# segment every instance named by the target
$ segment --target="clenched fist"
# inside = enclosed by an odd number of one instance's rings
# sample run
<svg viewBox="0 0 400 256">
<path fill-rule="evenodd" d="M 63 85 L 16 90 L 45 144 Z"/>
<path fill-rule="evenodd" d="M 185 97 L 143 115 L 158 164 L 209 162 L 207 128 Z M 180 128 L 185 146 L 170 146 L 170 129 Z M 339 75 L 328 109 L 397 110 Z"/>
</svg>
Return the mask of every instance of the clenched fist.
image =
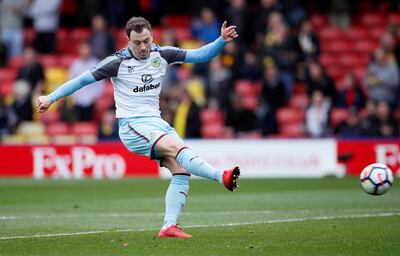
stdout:
<svg viewBox="0 0 400 256">
<path fill-rule="evenodd" d="M 42 113 L 46 111 L 50 107 L 52 103 L 50 97 L 48 96 L 40 96 L 37 98 L 36 109 L 37 107 L 37 112 Z"/>
</svg>

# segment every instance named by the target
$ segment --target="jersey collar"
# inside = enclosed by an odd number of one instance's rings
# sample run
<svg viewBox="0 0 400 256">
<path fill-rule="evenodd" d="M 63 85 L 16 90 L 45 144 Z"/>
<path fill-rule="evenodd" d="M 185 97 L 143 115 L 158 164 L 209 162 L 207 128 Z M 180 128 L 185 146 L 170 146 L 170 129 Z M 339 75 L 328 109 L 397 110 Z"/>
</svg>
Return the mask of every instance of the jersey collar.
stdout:
<svg viewBox="0 0 400 256">
<path fill-rule="evenodd" d="M 130 53 L 131 57 L 138 61 L 144 61 L 148 59 L 149 58 L 144 59 L 140 59 L 136 57 L 130 47 L 128 45 L 128 52 Z"/>
</svg>

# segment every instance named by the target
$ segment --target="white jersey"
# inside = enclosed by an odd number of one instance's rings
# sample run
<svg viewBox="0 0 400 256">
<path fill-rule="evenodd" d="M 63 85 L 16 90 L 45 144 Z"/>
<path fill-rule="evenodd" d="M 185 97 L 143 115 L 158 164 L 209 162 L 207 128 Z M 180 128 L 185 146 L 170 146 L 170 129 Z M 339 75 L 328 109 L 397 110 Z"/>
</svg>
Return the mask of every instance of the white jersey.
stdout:
<svg viewBox="0 0 400 256">
<path fill-rule="evenodd" d="M 185 60 L 186 51 L 175 47 L 163 47 L 153 44 L 151 49 L 149 59 L 141 60 L 135 57 L 129 48 L 125 48 L 121 50 L 99 63 L 91 72 L 94 78 L 98 81 L 107 78 L 111 78 L 114 88 L 114 97 L 116 105 L 116 118 L 123 118 L 145 116 L 160 116 L 159 101 L 159 97 L 161 90 L 161 84 L 167 68 L 168 64 L 181 63 Z"/>
</svg>

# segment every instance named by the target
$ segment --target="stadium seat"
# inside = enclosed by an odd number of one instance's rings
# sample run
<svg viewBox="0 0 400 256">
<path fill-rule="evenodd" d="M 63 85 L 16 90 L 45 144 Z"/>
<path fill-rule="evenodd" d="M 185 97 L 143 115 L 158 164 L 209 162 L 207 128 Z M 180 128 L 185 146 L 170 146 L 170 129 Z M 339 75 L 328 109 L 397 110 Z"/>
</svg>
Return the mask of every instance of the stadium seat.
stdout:
<svg viewBox="0 0 400 256">
<path fill-rule="evenodd" d="M 332 54 L 346 54 L 352 51 L 353 46 L 351 41 L 349 41 L 345 39 L 340 39 L 342 40 L 333 40 L 324 44 L 322 49 L 325 53 Z"/>
<path fill-rule="evenodd" d="M 16 57 L 12 57 L 9 61 L 8 67 L 11 68 L 15 69 L 16 70 L 18 69 L 23 65 L 24 61 L 23 57 L 21 56 L 14 56 Z"/>
<path fill-rule="evenodd" d="M 299 94 L 306 94 L 307 92 L 307 88 L 305 84 L 306 83 L 299 82 L 295 82 L 293 89 L 293 93 L 294 95 Z"/>
<path fill-rule="evenodd" d="M 362 54 L 358 55 L 354 54 L 343 54 L 345 55 L 341 55 L 338 59 L 338 65 L 346 69 L 351 68 L 358 66 L 364 66 L 368 65 L 369 61 L 369 56 L 367 55 Z"/>
<path fill-rule="evenodd" d="M 366 13 L 362 14 L 361 19 L 361 24 L 368 27 L 384 27 L 386 23 L 386 19 L 385 14 L 384 14 L 373 12 L 369 13 Z"/>
<path fill-rule="evenodd" d="M 24 121 L 22 122 L 21 122 L 17 129 L 17 134 L 26 135 L 41 135 L 45 134 L 45 128 L 44 124 L 37 122 L 28 121 Z"/>
<path fill-rule="evenodd" d="M 320 64 L 324 67 L 329 67 L 336 66 L 337 64 L 337 55 L 333 54 L 328 54 L 324 52 L 323 52 L 320 57 Z"/>
<path fill-rule="evenodd" d="M 60 119 L 60 115 L 58 111 L 54 111 L 48 110 L 50 111 L 47 111 L 38 115 L 38 119 L 43 123 L 45 123 L 47 129 L 54 124 L 54 123 L 59 121 Z"/>
<path fill-rule="evenodd" d="M 332 127 L 335 128 L 343 121 L 346 119 L 349 114 L 347 109 L 341 108 L 334 108 L 331 110 L 330 117 L 330 122 Z"/>
<path fill-rule="evenodd" d="M 9 134 L 5 134 L 1 136 L 1 144 L 4 145 L 24 145 L 26 142 L 26 137 L 23 135 L 19 134 L 7 135 Z"/>
<path fill-rule="evenodd" d="M 345 32 L 347 38 L 353 41 L 364 40 L 369 38 L 370 36 L 369 32 L 367 28 L 363 26 L 352 26 Z"/>
<path fill-rule="evenodd" d="M 59 57 L 58 55 L 48 54 L 41 54 L 43 55 L 39 55 L 39 62 L 45 67 L 43 68 L 48 68 L 55 67 L 59 66 Z"/>
<path fill-rule="evenodd" d="M 65 135 L 70 133 L 70 125 L 64 122 L 54 122 L 56 123 L 52 123 L 46 126 L 46 133 L 50 136 L 61 135 Z"/>
<path fill-rule="evenodd" d="M 50 139 L 47 135 L 43 134 L 41 135 L 27 135 L 25 139 L 25 143 L 27 144 L 36 145 L 45 145 L 50 143 Z"/>
<path fill-rule="evenodd" d="M 361 54 L 370 54 L 380 45 L 375 42 L 377 41 L 371 40 L 361 40 L 354 42 L 354 51 Z"/>
<path fill-rule="evenodd" d="M 336 40 L 344 37 L 344 34 L 342 30 L 338 28 L 332 27 L 327 27 L 325 28 L 320 30 L 319 35 L 322 41 L 325 41 Z"/>
<path fill-rule="evenodd" d="M 365 77 L 367 71 L 367 67 L 361 66 L 360 67 L 356 67 L 353 69 L 353 73 L 356 78 L 358 82 L 362 83 Z"/>
<path fill-rule="evenodd" d="M 282 137 L 300 138 L 305 136 L 304 125 L 301 121 L 297 123 L 281 124 L 279 127 L 279 133 L 284 136 Z"/>
<path fill-rule="evenodd" d="M 282 125 L 296 123 L 302 123 L 304 120 L 305 113 L 301 110 L 293 107 L 284 107 L 277 110 L 276 116 L 278 123 L 278 124 Z"/>
<path fill-rule="evenodd" d="M 98 132 L 98 128 L 96 124 L 97 123 L 91 122 L 75 122 L 77 123 L 73 123 L 71 127 L 71 132 L 76 135 L 96 135 L 97 137 Z"/>
<path fill-rule="evenodd" d="M 235 92 L 239 95 L 243 97 L 248 96 L 259 96 L 262 90 L 262 84 L 258 83 L 253 83 L 252 81 L 248 80 L 238 80 L 235 84 Z"/>
<path fill-rule="evenodd" d="M 59 66 L 60 66 L 66 69 L 69 69 L 72 63 L 77 57 L 77 56 L 70 54 L 65 54 L 61 56 L 59 60 Z"/>
<path fill-rule="evenodd" d="M 13 80 L 9 80 L 7 81 L 0 81 L 0 95 L 6 96 L 11 95 L 12 95 L 14 86 L 14 82 Z"/>
<path fill-rule="evenodd" d="M 88 28 L 74 28 L 70 33 L 70 38 L 69 42 L 72 41 L 76 44 L 74 45 L 79 45 L 79 44 L 87 41 L 91 33 L 90 29 Z"/>
<path fill-rule="evenodd" d="M 216 109 L 211 109 L 207 108 L 209 109 L 203 109 L 200 114 L 201 121 L 203 125 L 214 124 L 216 124 L 223 125 L 224 121 L 224 119 L 223 115 L 221 111 Z"/>
<path fill-rule="evenodd" d="M 326 71 L 328 75 L 332 77 L 334 80 L 338 80 L 343 78 L 345 71 L 345 69 L 341 67 L 337 66 L 329 66 L 331 67 L 326 67 Z"/>
<path fill-rule="evenodd" d="M 170 16 L 165 16 L 162 20 L 162 25 L 165 27 L 178 27 L 185 28 L 190 27 L 191 21 L 191 17 L 186 15 L 168 15 Z"/>
<path fill-rule="evenodd" d="M 29 47 L 33 45 L 35 36 L 35 30 L 34 32 L 33 28 L 25 28 L 24 31 L 24 45 L 25 47 Z"/>
<path fill-rule="evenodd" d="M 224 126 L 217 124 L 203 124 L 201 128 L 201 133 L 203 138 L 223 138 L 225 133 Z"/>
<path fill-rule="evenodd" d="M 369 28 L 369 32 L 371 37 L 372 38 L 377 41 L 378 44 L 382 36 L 385 32 L 386 31 L 384 27 L 376 26 L 378 27 L 373 27 Z"/>
<path fill-rule="evenodd" d="M 242 100 L 242 104 L 243 108 L 248 110 L 255 111 L 256 111 L 259 105 L 259 101 L 257 96 L 251 95 L 246 95 L 240 100 Z"/>
<path fill-rule="evenodd" d="M 314 28 L 317 30 L 318 30 L 327 26 L 328 24 L 328 17 L 326 15 L 318 14 L 313 14 L 312 16 L 311 14 L 310 20 L 313 27 Z"/>
<path fill-rule="evenodd" d="M 64 134 L 66 135 L 55 135 L 51 137 L 51 143 L 58 145 L 73 145 L 77 143 L 78 141 L 77 137 L 74 135 L 68 134 Z"/>
<path fill-rule="evenodd" d="M 307 94 L 296 94 L 292 96 L 289 101 L 289 107 L 298 109 L 303 110 L 304 110 L 309 106 L 310 100 Z"/>
<path fill-rule="evenodd" d="M 393 24 L 400 25 L 400 14 L 398 13 L 390 13 L 388 16 L 388 24 Z"/>
</svg>

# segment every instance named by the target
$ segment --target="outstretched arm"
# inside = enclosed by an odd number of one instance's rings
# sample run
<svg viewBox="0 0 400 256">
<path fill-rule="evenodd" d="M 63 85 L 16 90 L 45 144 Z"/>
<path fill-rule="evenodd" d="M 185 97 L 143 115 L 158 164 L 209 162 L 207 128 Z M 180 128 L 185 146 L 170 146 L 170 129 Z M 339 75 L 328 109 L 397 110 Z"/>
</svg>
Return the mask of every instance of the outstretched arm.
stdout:
<svg viewBox="0 0 400 256">
<path fill-rule="evenodd" d="M 51 104 L 55 102 L 59 99 L 63 97 L 68 96 L 72 94 L 76 91 L 80 89 L 85 86 L 95 82 L 96 81 L 94 77 L 90 71 L 85 72 L 79 76 L 65 83 L 58 88 L 52 93 L 46 96 L 42 96 L 38 97 L 36 105 L 37 109 L 38 112 L 42 113 L 46 111 L 50 106 Z"/>
<path fill-rule="evenodd" d="M 221 28 L 221 36 L 215 40 L 215 41 L 200 48 L 186 51 L 186 56 L 184 60 L 185 63 L 195 63 L 206 62 L 217 56 L 227 43 L 232 41 L 239 36 L 235 30 L 236 26 L 231 26 L 227 27 L 227 23 L 225 20 Z"/>
</svg>

